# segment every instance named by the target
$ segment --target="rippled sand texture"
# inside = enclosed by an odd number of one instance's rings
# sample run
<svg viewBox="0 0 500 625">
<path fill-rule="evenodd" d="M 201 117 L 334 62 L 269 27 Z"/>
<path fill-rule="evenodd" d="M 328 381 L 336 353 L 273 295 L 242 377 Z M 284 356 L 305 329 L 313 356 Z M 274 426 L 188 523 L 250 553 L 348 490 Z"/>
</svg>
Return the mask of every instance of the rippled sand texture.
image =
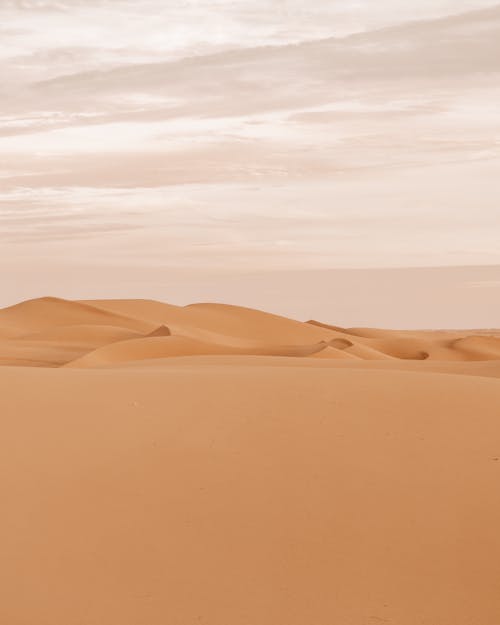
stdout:
<svg viewBox="0 0 500 625">
<path fill-rule="evenodd" d="M 500 612 L 498 581 L 500 573 L 500 501 L 498 494 L 500 463 L 500 331 L 399 331 L 338 327 L 315 321 L 301 322 L 252 309 L 216 304 L 197 304 L 181 307 L 145 300 L 73 301 L 45 297 L 0 310 L 0 482 L 3 510 L 0 520 L 1 622 L 40 625 L 155 625 L 174 624 L 288 625 L 393 623 L 397 625 L 497 625 Z"/>
</svg>

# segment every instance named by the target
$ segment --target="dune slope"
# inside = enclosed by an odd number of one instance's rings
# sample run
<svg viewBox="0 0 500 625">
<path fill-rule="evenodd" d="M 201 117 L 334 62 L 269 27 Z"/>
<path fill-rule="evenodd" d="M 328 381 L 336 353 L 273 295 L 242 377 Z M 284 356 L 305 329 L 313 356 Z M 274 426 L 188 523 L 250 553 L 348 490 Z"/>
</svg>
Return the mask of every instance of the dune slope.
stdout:
<svg viewBox="0 0 500 625">
<path fill-rule="evenodd" d="M 0 619 L 4 623 L 149 625 L 206 623 L 210 625 L 341 623 L 349 625 L 374 622 L 456 625 L 496 625 L 500 608 L 497 584 L 500 573 L 499 424 L 500 382 L 487 378 L 426 373 L 323 368 L 229 365 L 212 367 L 210 359 L 178 368 L 172 358 L 149 370 L 58 370 L 3 367 L 0 375 L 2 427 L 0 462 L 4 512 L 0 521 L 3 599 L 0 606 Z"/>
</svg>

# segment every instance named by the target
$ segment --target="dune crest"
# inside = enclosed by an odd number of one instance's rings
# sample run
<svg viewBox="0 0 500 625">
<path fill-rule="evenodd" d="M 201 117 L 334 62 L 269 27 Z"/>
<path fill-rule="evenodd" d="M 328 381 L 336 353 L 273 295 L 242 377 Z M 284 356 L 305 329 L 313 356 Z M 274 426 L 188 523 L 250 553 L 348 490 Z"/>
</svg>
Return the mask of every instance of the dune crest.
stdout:
<svg viewBox="0 0 500 625">
<path fill-rule="evenodd" d="M 177 306 L 150 300 L 101 300 L 73 301 L 50 297 L 28 301 L 0 310 L 0 365 L 21 366 L 87 368 L 120 365 L 130 362 L 201 356 L 259 356 L 300 358 L 305 366 L 315 359 L 338 361 L 394 361 L 394 368 L 404 361 L 440 362 L 445 363 L 460 362 L 500 361 L 500 332 L 477 333 L 437 331 L 401 331 L 366 328 L 344 328 L 314 320 L 303 322 L 258 310 L 225 304 L 205 303 Z"/>
</svg>

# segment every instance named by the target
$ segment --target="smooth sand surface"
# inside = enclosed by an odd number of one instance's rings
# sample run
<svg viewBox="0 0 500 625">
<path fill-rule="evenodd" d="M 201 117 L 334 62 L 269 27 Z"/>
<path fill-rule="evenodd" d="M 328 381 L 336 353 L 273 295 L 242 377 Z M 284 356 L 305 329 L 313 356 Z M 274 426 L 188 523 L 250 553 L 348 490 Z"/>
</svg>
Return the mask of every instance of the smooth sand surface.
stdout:
<svg viewBox="0 0 500 625">
<path fill-rule="evenodd" d="M 497 625 L 500 621 L 500 496 L 500 331 L 400 331 L 340 327 L 312 320 L 302 322 L 246 308 L 217 304 L 196 304 L 184 307 L 143 300 L 74 301 L 43 297 L 0 310 L 0 486 L 3 508 L 0 518 L 1 587 L 0 622 L 10 625 L 205 625 Z"/>
</svg>

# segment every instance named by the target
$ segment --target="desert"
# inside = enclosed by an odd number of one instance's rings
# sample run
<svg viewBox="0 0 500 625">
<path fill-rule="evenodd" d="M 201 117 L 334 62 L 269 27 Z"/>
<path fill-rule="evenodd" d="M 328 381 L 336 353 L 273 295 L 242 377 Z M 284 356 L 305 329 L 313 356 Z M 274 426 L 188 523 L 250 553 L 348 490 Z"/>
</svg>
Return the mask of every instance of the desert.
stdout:
<svg viewBox="0 0 500 625">
<path fill-rule="evenodd" d="M 500 0 L 0 0 L 0 625 L 500 625 Z"/>
<path fill-rule="evenodd" d="M 496 625 L 500 608 L 500 553 L 498 484 L 500 467 L 500 331 L 400 331 L 340 327 L 313 320 L 299 321 L 249 308 L 219 304 L 176 306 L 150 300 L 73 301 L 45 296 L 0 310 L 0 375 L 2 531 L 2 582 L 1 623 L 116 625 L 211 624 L 404 624 Z"/>
</svg>

